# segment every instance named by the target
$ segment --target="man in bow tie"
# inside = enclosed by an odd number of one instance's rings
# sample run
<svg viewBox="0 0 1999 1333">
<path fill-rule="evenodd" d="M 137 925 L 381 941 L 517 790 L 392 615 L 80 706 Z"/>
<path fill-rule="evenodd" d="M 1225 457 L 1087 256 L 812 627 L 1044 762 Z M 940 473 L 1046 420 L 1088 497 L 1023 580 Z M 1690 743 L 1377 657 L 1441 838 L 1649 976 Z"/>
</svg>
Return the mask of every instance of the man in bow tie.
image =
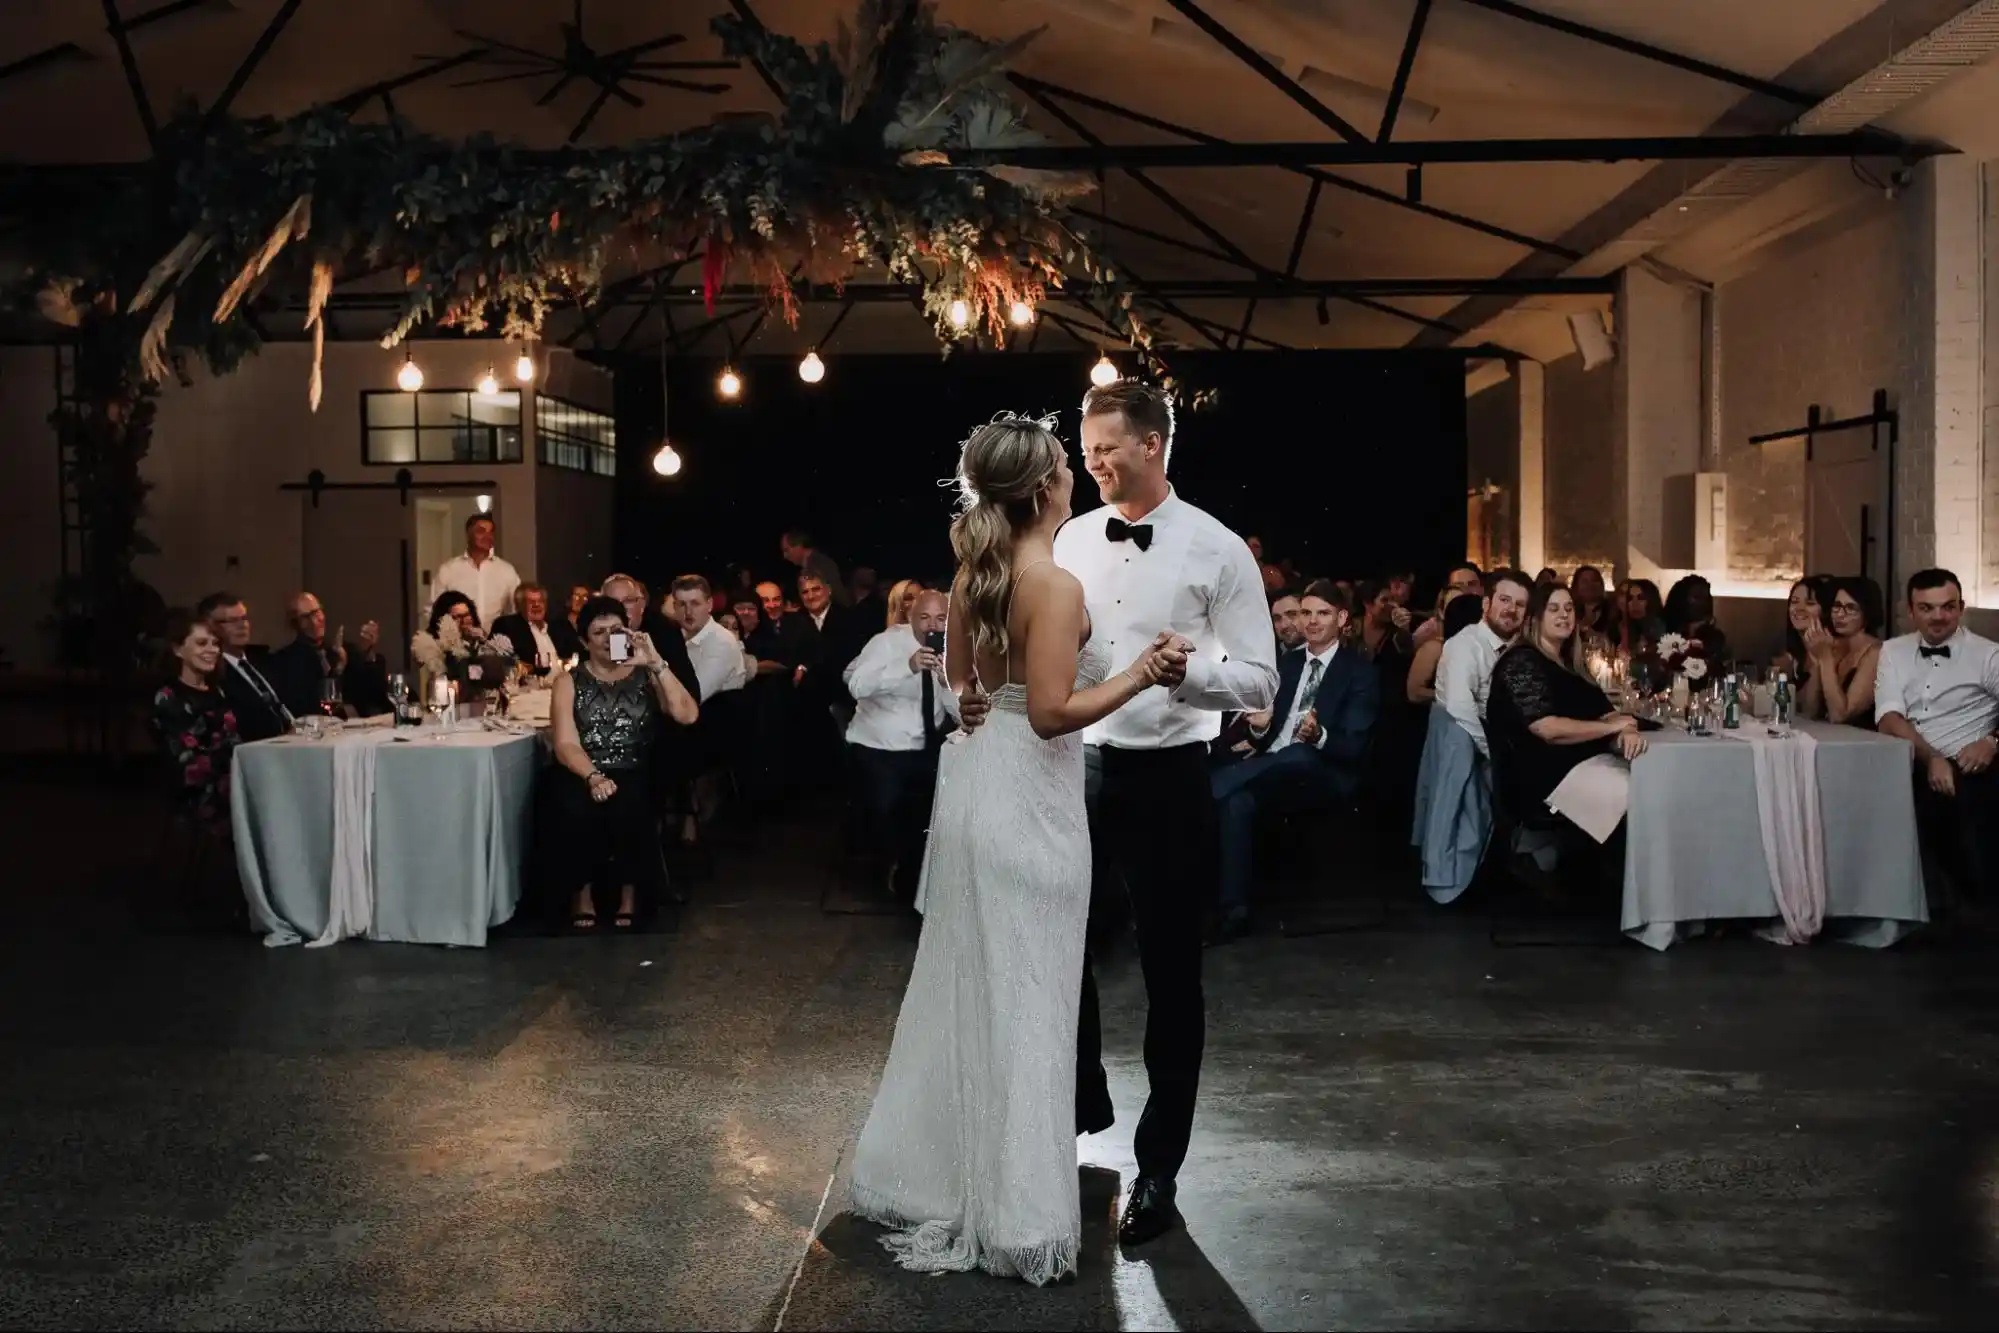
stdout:
<svg viewBox="0 0 1999 1333">
<path fill-rule="evenodd" d="M 1917 807 L 1928 834 L 1953 861 L 1961 890 L 1989 909 L 1999 905 L 1999 743 L 1999 645 L 1963 628 L 1964 603 L 1958 578 L 1948 570 L 1928 569 L 1910 576 L 1907 586 L 1908 607 L 1917 631 L 1887 641 L 1880 652 L 1874 689 L 1878 731 L 1910 741 L 1915 753 Z"/>
<path fill-rule="evenodd" d="M 1164 628 L 1179 634 L 1185 677 L 1145 694 L 1084 731 L 1097 911 L 1121 877 L 1129 898 L 1146 982 L 1148 1013 L 1144 1053 L 1151 1092 L 1134 1139 L 1138 1170 L 1119 1228 L 1125 1244 L 1143 1243 L 1178 1224 L 1174 1180 L 1188 1150 L 1204 1041 L 1201 924 L 1217 861 L 1217 833 L 1206 759 L 1223 711 L 1259 712 L 1272 706 L 1278 683 L 1273 629 L 1256 563 L 1243 540 L 1210 515 L 1178 498 L 1166 478 L 1174 428 L 1171 400 L 1159 389 L 1129 381 L 1091 390 L 1083 402 L 1082 449 L 1106 506 L 1071 520 L 1055 538 L 1055 561 L 1082 582 L 1093 638 L 1115 661 L 1133 655 Z M 1078 1037 L 1078 1132 L 1107 1129 L 1115 1117 L 1102 1064 L 1097 994 L 1087 956 Z"/>
</svg>

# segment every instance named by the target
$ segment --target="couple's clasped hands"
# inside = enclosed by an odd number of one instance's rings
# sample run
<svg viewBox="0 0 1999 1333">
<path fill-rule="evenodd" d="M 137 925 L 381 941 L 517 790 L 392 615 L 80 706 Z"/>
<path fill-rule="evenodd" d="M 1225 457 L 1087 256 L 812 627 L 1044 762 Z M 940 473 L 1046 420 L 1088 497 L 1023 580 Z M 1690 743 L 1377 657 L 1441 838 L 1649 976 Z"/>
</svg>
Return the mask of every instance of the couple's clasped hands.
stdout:
<svg viewBox="0 0 1999 1333">
<path fill-rule="evenodd" d="M 1141 691 L 1156 686 L 1173 689 L 1184 683 L 1189 657 L 1196 649 L 1192 641 L 1169 630 L 1162 630 L 1124 673 L 1140 685 Z M 990 708 L 989 698 L 975 682 L 967 685 L 959 694 L 961 725 L 967 733 L 982 724 Z"/>
<path fill-rule="evenodd" d="M 1634 760 L 1647 749 L 1647 744 L 1636 717 L 1628 714 L 1615 713 L 1604 719 L 1613 725 L 1611 737 L 1618 753 L 1627 761 Z"/>
</svg>

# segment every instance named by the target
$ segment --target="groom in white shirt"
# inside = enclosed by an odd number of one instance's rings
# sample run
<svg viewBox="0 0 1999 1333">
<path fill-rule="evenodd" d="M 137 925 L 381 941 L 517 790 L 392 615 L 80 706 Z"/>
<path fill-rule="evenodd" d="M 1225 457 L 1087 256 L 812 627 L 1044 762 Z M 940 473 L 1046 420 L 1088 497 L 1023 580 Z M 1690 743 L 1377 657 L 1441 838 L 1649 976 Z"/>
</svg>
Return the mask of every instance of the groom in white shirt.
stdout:
<svg viewBox="0 0 1999 1333">
<path fill-rule="evenodd" d="M 1189 1144 L 1204 1040 L 1201 927 L 1218 860 L 1217 827 L 1206 758 L 1224 711 L 1258 712 L 1272 707 L 1278 684 L 1274 633 L 1258 568 L 1245 542 L 1213 517 L 1177 497 L 1166 478 L 1175 427 L 1170 398 L 1157 388 L 1129 381 L 1091 390 L 1083 402 L 1082 439 L 1086 465 L 1106 505 L 1071 520 L 1055 537 L 1055 560 L 1083 584 L 1093 640 L 1115 661 L 1134 655 L 1165 628 L 1182 636 L 1188 652 L 1184 680 L 1168 689 L 1149 690 L 1084 733 L 1096 884 L 1126 884 L 1147 990 L 1148 1015 L 1144 1047 L 1150 1094 L 1133 1139 L 1138 1169 L 1119 1227 L 1123 1243 L 1140 1244 L 1176 1226 L 1175 1181 Z M 1096 1133 L 1110 1126 L 1114 1113 L 1102 1064 L 1098 998 L 1087 956 L 1078 1037 L 1077 1130 Z"/>
</svg>

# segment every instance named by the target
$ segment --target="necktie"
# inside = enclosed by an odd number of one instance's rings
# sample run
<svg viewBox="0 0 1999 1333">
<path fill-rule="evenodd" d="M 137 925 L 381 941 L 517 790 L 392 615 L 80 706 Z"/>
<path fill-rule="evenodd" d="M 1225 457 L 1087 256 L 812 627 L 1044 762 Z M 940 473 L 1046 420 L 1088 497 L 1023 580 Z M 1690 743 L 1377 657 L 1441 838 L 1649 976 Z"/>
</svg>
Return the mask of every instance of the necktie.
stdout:
<svg viewBox="0 0 1999 1333">
<path fill-rule="evenodd" d="M 941 748 L 945 736 L 937 721 L 935 697 L 935 674 L 926 670 L 921 676 L 921 699 L 923 714 L 923 725 L 924 745 L 926 751 L 934 751 Z"/>
<path fill-rule="evenodd" d="M 1320 659 L 1312 659 L 1304 683 L 1300 689 L 1292 710 L 1294 720 L 1292 731 L 1295 737 L 1297 725 L 1311 709 L 1315 701 L 1317 691 L 1321 682 L 1323 663 Z"/>
<path fill-rule="evenodd" d="M 1106 535 L 1109 541 L 1116 542 L 1131 541 L 1142 552 L 1148 550 L 1151 543 L 1153 530 L 1150 524 L 1130 524 L 1120 519 L 1112 518 L 1107 522 Z"/>
<path fill-rule="evenodd" d="M 293 716 L 276 694 L 275 690 L 245 656 L 235 663 L 236 668 L 250 684 L 253 690 L 282 720 L 288 728 L 293 721 Z"/>
<path fill-rule="evenodd" d="M 1939 657 L 1948 659 L 1951 655 L 1951 648 L 1948 644 L 1939 646 L 1918 645 L 1919 654 L 1924 659 Z"/>
</svg>

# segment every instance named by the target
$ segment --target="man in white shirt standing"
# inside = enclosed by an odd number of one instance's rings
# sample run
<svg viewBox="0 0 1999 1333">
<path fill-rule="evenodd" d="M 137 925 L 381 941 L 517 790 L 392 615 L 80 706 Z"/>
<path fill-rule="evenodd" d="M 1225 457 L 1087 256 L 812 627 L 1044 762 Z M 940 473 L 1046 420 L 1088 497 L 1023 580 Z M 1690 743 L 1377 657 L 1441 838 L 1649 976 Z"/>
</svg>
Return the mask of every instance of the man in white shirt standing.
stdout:
<svg viewBox="0 0 1999 1333">
<path fill-rule="evenodd" d="M 1516 640 L 1523 625 L 1532 588 L 1531 580 L 1515 569 L 1499 569 L 1484 577 L 1484 617 L 1479 623 L 1465 627 L 1444 644 L 1435 678 L 1436 699 L 1471 737 L 1480 755 L 1490 762 L 1491 754 L 1483 724 L 1494 666 L 1499 654 Z"/>
<path fill-rule="evenodd" d="M 944 679 L 942 647 L 948 616 L 948 597 L 940 591 L 925 591 L 913 603 L 909 621 L 874 635 L 844 672 L 844 683 L 854 699 L 854 715 L 845 732 L 875 852 L 889 869 L 891 889 L 901 902 L 915 903 L 941 746 L 957 719 L 957 698 Z"/>
<path fill-rule="evenodd" d="M 1962 628 L 1964 605 L 1959 579 L 1947 569 L 1927 569 L 1911 575 L 1906 586 L 1909 611 L 1917 630 L 1886 642 L 1880 652 L 1875 689 L 1877 730 L 1911 742 L 1915 753 L 1918 809 L 1926 814 L 1930 834 L 1948 839 L 1959 856 L 1960 889 L 1988 910 L 1999 903 L 1999 775 L 1995 775 L 1995 757 L 1999 755 L 1999 645 Z"/>
<path fill-rule="evenodd" d="M 467 548 L 465 555 L 452 557 L 439 566 L 433 578 L 432 597 L 447 591 L 459 592 L 472 599 L 477 610 L 480 624 L 490 631 L 497 619 L 513 611 L 515 594 L 521 582 L 519 574 L 510 563 L 496 554 L 497 524 L 489 514 L 474 514 L 465 524 Z"/>
<path fill-rule="evenodd" d="M 1206 757 L 1225 710 L 1256 712 L 1271 708 L 1278 682 L 1272 624 L 1257 564 L 1243 540 L 1213 517 L 1176 496 L 1166 477 L 1175 428 L 1169 396 L 1143 383 L 1127 381 L 1090 391 L 1083 402 L 1082 451 L 1106 505 L 1069 521 L 1055 538 L 1054 559 L 1083 584 L 1093 640 L 1121 661 L 1170 628 L 1188 653 L 1184 681 L 1146 693 L 1083 732 L 1097 893 L 1122 877 L 1128 892 L 1147 989 L 1146 1064 L 1151 1093 L 1133 1139 L 1138 1169 L 1120 1224 L 1123 1243 L 1140 1244 L 1178 1225 L 1175 1179 L 1188 1149 L 1204 1042 L 1201 925 L 1217 862 L 1217 831 Z M 1098 1000 L 1087 952 L 1078 1036 L 1078 1132 L 1100 1132 L 1113 1122 L 1114 1112 L 1102 1063 Z"/>
</svg>

